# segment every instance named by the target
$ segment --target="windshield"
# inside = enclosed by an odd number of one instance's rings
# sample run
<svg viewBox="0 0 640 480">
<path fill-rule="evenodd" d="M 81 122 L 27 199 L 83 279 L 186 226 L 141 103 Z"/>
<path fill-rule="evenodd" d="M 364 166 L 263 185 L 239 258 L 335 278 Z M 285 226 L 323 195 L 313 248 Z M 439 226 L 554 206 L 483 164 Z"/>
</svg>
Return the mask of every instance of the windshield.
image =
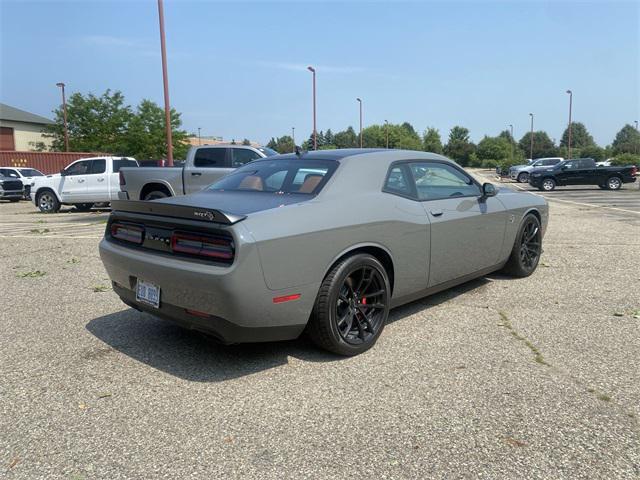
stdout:
<svg viewBox="0 0 640 480">
<path fill-rule="evenodd" d="M 45 176 L 41 172 L 35 169 L 30 169 L 26 168 L 20 170 L 21 174 L 26 177 L 43 176 Z"/>
<path fill-rule="evenodd" d="M 267 147 L 258 147 L 257 149 L 268 157 L 270 156 L 277 155 L 278 155 L 278 152 L 274 150 Z"/>
<path fill-rule="evenodd" d="M 209 190 L 218 191 L 248 191 L 281 194 L 317 194 L 327 181 L 338 166 L 338 162 L 327 160 L 301 160 L 297 159 L 285 160 L 268 160 L 264 159 L 252 162 L 230 174 L 208 187 Z"/>
</svg>

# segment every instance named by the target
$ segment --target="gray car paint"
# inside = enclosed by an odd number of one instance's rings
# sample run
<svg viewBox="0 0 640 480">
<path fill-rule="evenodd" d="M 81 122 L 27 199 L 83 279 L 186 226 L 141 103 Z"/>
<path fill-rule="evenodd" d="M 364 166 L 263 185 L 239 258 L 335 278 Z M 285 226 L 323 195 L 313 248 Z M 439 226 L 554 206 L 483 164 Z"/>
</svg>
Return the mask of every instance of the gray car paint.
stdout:
<svg viewBox="0 0 640 480">
<path fill-rule="evenodd" d="M 100 243 L 101 257 L 112 280 L 125 288 L 134 289 L 132 279 L 141 278 L 162 287 L 161 301 L 184 308 L 207 312 L 244 327 L 293 326 L 299 327 L 287 333 L 287 339 L 302 331 L 308 319 L 322 280 L 335 262 L 350 251 L 365 247 L 377 249 L 391 256 L 394 272 L 392 307 L 421 296 L 501 268 L 510 255 L 521 219 L 532 210 L 540 216 L 544 235 L 548 217 L 547 203 L 541 196 L 498 188 L 496 197 L 459 197 L 442 200 L 417 201 L 382 191 L 387 173 L 392 162 L 407 160 L 435 160 L 458 166 L 441 155 L 413 151 L 365 150 L 311 152 L 307 158 L 337 159 L 340 165 L 319 194 L 300 202 L 272 202 L 273 194 L 252 192 L 230 195 L 236 203 L 223 201 L 220 196 L 228 193 L 208 192 L 162 200 L 168 203 L 214 208 L 224 205 L 230 213 L 248 213 L 247 218 L 233 225 L 216 225 L 217 229 L 231 232 L 236 242 L 236 259 L 231 267 L 219 267 L 127 248 L 106 240 Z M 274 304 L 273 297 L 298 293 L 302 296 L 296 301 Z M 257 208 L 256 195 L 264 195 L 265 201 Z M 436 218 L 429 212 L 440 208 L 444 213 Z M 289 154 L 270 159 L 295 157 Z"/>
</svg>

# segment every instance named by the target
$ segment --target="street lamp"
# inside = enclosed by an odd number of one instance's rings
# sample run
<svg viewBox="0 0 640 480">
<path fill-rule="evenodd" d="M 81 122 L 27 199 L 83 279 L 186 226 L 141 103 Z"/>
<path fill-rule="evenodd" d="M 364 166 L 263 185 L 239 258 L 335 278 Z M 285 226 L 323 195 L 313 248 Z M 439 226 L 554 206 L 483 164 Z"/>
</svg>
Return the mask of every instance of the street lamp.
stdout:
<svg viewBox="0 0 640 480">
<path fill-rule="evenodd" d="M 296 148 L 295 139 L 295 127 L 292 127 L 292 136 L 293 150 L 291 150 L 295 153 Z"/>
<path fill-rule="evenodd" d="M 159 25 L 160 29 L 161 53 L 163 79 L 164 97 L 166 138 L 167 146 L 167 166 L 172 167 L 173 165 L 173 155 L 172 136 L 170 116 L 170 108 L 167 65 L 164 21 L 163 0 L 158 0 Z"/>
<path fill-rule="evenodd" d="M 313 77 L 313 134 L 313 146 L 314 150 L 317 150 L 317 140 L 316 117 L 316 71 L 311 65 L 306 68 L 312 73 Z"/>
<path fill-rule="evenodd" d="M 355 99 L 359 102 L 359 108 L 360 128 L 360 148 L 363 148 L 363 131 L 362 112 L 362 101 L 359 97 Z"/>
<path fill-rule="evenodd" d="M 570 159 L 572 158 L 571 153 L 571 148 L 572 126 L 572 91 L 567 89 L 566 93 L 569 94 L 569 115 L 568 136 L 568 158 Z"/>
<path fill-rule="evenodd" d="M 511 139 L 510 137 L 511 155 L 511 162 L 513 163 L 514 158 L 513 157 L 514 151 L 513 153 L 514 148 L 513 127 L 513 125 L 511 124 L 507 125 L 510 127 L 510 131 Z"/>
<path fill-rule="evenodd" d="M 60 82 L 55 85 L 61 89 L 62 97 L 63 113 L 64 131 L 64 135 L 65 151 L 69 153 L 69 139 L 68 135 L 67 112 L 66 104 L 65 89 L 65 83 Z"/>
<path fill-rule="evenodd" d="M 530 159 L 533 160 L 533 151 L 534 141 L 533 130 L 534 114 L 532 113 L 528 113 L 531 118 L 531 122 L 530 141 Z"/>
<path fill-rule="evenodd" d="M 198 127 L 198 137 L 199 145 L 201 145 L 201 127 Z"/>
<path fill-rule="evenodd" d="M 389 146 L 389 140 L 388 125 L 389 125 L 387 120 L 385 120 L 385 125 L 386 143 L 386 147 L 388 150 Z"/>
<path fill-rule="evenodd" d="M 636 120 L 634 121 L 636 130 L 638 131 L 638 120 Z"/>
</svg>

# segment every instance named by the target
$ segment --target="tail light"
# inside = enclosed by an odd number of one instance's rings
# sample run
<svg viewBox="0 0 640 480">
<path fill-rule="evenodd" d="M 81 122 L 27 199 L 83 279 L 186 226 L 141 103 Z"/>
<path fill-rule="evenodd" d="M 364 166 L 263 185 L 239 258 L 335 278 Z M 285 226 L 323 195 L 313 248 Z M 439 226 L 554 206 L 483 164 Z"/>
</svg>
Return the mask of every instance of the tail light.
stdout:
<svg viewBox="0 0 640 480">
<path fill-rule="evenodd" d="M 228 263 L 231 263 L 234 257 L 234 248 L 233 241 L 228 238 L 194 233 L 178 232 L 174 232 L 171 238 L 171 247 L 173 252 L 214 259 Z"/>
<path fill-rule="evenodd" d="M 633 167 L 632 165 L 631 172 L 631 176 L 635 176 L 636 175 L 638 170 L 637 168 L 638 167 L 634 165 Z"/>
<path fill-rule="evenodd" d="M 119 171 L 119 185 L 122 186 L 126 185 L 126 183 L 124 175 L 122 171 Z"/>
<path fill-rule="evenodd" d="M 115 222 L 111 226 L 110 231 L 113 238 L 123 241 L 139 245 L 143 244 L 144 236 L 144 228 L 141 226 L 116 222 Z"/>
</svg>

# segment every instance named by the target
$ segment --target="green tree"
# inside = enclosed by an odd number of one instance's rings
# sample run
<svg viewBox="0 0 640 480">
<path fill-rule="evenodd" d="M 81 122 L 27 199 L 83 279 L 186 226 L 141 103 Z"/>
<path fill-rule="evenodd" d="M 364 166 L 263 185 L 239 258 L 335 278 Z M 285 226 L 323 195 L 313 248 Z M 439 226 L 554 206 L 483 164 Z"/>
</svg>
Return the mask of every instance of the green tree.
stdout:
<svg viewBox="0 0 640 480">
<path fill-rule="evenodd" d="M 282 154 L 294 152 L 294 145 L 292 136 L 285 135 L 277 138 L 273 147 L 269 147 Z"/>
<path fill-rule="evenodd" d="M 251 144 L 250 140 L 246 138 L 244 138 L 242 142 L 242 145 L 246 146 L 250 146 Z"/>
<path fill-rule="evenodd" d="M 355 132 L 355 131 L 351 125 L 346 130 L 338 132 L 334 135 L 334 139 L 333 144 L 338 148 L 355 148 L 358 144 L 358 137 Z"/>
<path fill-rule="evenodd" d="M 593 138 L 586 129 L 585 125 L 579 122 L 571 122 L 571 145 L 572 149 L 581 149 L 587 147 L 591 147 L 596 145 Z M 569 130 L 568 126 L 564 131 L 560 141 L 560 147 L 568 147 Z M 575 158 L 577 156 L 571 155 Z"/>
<path fill-rule="evenodd" d="M 273 149 L 277 151 L 276 147 L 277 145 L 276 139 L 273 137 L 271 137 L 271 139 L 267 144 L 266 146 L 271 149 Z"/>
<path fill-rule="evenodd" d="M 130 106 L 125 104 L 124 96 L 118 91 L 107 90 L 103 95 L 97 96 L 91 93 L 84 95 L 77 92 L 72 94 L 67 101 L 67 121 L 69 136 L 69 146 L 71 151 L 117 153 L 125 151 L 128 124 L 133 116 Z M 65 147 L 64 142 L 64 119 L 62 105 L 54 111 L 54 123 L 46 128 L 47 135 L 52 137 L 52 151 L 63 151 Z"/>
<path fill-rule="evenodd" d="M 441 139 L 439 132 L 436 128 L 432 127 L 428 127 L 423 136 L 423 150 L 429 152 L 439 154 L 443 154 L 443 147 Z"/>
<path fill-rule="evenodd" d="M 478 157 L 481 161 L 488 160 L 495 160 L 501 163 L 510 160 L 512 147 L 508 139 L 501 136 L 493 137 L 486 136 L 478 143 L 476 152 Z"/>
<path fill-rule="evenodd" d="M 636 154 L 640 154 L 640 132 L 627 123 L 616 135 L 612 145 L 613 153 L 617 155 L 625 153 Z"/>
<path fill-rule="evenodd" d="M 465 167 L 468 163 L 471 155 L 475 150 L 475 145 L 470 141 L 469 130 L 460 126 L 455 126 L 450 130 L 448 141 L 444 148 L 444 153 Z"/>
<path fill-rule="evenodd" d="M 324 135 L 324 142 L 323 146 L 327 147 L 329 146 L 333 146 L 334 144 L 334 135 L 330 128 L 328 129 Z"/>
<path fill-rule="evenodd" d="M 533 147 L 533 159 L 544 157 L 552 157 L 558 155 L 558 150 L 553 141 L 549 137 L 547 133 L 543 131 L 536 131 L 533 135 L 534 144 Z M 521 139 L 519 142 L 519 148 L 525 153 L 527 159 L 531 155 L 530 146 L 531 132 L 527 132 Z"/>
<path fill-rule="evenodd" d="M 167 154 L 165 122 L 165 114 L 164 109 L 151 100 L 143 99 L 137 107 L 136 111 L 129 121 L 123 150 L 116 152 L 132 156 L 141 160 L 166 158 Z M 170 115 L 172 134 L 173 155 L 175 159 L 184 159 L 189 146 L 187 142 L 187 132 L 179 129 L 181 124 L 180 114 L 171 108 Z"/>
</svg>

